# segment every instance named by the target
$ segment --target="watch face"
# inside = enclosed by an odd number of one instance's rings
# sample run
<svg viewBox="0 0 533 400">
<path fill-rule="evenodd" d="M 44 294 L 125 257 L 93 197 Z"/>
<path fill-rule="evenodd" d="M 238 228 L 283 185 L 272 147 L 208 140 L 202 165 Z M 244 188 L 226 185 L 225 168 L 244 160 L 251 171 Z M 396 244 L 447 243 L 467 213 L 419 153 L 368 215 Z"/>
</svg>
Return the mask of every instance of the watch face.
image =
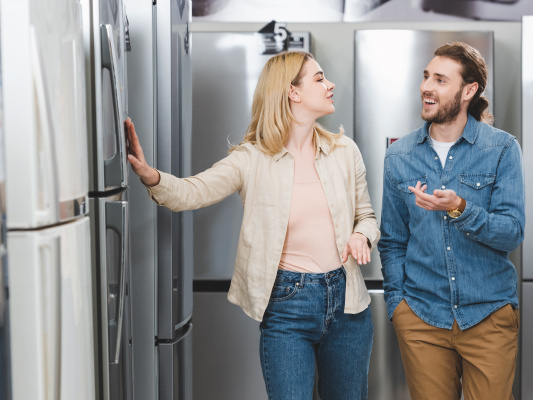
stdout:
<svg viewBox="0 0 533 400">
<path fill-rule="evenodd" d="M 450 210 L 452 211 L 448 211 L 447 213 L 451 218 L 455 218 L 459 217 L 462 213 L 461 211 L 457 210 Z"/>
</svg>

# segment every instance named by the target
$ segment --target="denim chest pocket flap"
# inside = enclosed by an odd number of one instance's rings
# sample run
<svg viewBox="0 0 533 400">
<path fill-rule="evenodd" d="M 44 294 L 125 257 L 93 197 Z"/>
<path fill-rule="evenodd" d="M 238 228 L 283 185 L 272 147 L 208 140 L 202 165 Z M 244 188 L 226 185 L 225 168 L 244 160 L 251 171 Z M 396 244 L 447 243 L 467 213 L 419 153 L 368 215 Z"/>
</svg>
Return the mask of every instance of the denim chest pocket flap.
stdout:
<svg viewBox="0 0 533 400">
<path fill-rule="evenodd" d="M 397 188 L 401 191 L 405 193 L 413 194 L 414 195 L 409 188 L 410 187 L 415 187 L 419 181 L 420 183 L 421 181 L 421 186 L 423 186 L 427 184 L 427 175 L 426 175 L 416 178 L 412 178 L 403 180 L 397 183 Z"/>
<path fill-rule="evenodd" d="M 420 182 L 422 187 L 427 184 L 427 175 L 422 176 L 403 180 L 397 183 L 398 190 L 404 194 L 406 203 L 409 211 L 409 216 L 410 220 L 417 222 L 424 218 L 428 214 L 428 210 L 421 207 L 416 204 L 416 197 L 414 193 L 408 187 L 416 187 L 417 183 Z"/>
<path fill-rule="evenodd" d="M 478 190 L 486 187 L 487 186 L 492 185 L 495 181 L 495 174 L 459 174 L 459 182 L 472 188 Z"/>
</svg>

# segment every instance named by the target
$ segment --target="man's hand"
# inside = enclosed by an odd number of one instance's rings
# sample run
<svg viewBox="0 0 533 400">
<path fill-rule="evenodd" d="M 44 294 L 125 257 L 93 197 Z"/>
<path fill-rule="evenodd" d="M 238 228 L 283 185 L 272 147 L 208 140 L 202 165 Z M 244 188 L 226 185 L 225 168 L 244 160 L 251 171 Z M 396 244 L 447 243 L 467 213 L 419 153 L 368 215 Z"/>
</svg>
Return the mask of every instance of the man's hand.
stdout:
<svg viewBox="0 0 533 400">
<path fill-rule="evenodd" d="M 416 205 L 427 210 L 433 211 L 438 210 L 442 210 L 446 211 L 456 209 L 461 205 L 461 198 L 453 190 L 449 189 L 441 190 L 437 189 L 433 191 L 433 195 L 425 193 L 427 185 L 422 186 L 420 181 L 418 181 L 415 187 L 407 187 L 416 195 Z"/>
</svg>

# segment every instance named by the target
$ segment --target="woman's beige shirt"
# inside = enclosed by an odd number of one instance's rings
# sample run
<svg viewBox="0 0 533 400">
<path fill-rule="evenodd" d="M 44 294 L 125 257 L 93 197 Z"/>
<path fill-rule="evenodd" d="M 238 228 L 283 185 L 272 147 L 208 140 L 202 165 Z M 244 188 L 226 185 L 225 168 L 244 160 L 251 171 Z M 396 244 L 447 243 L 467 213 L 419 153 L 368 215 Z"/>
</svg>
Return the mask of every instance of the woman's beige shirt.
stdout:
<svg viewBox="0 0 533 400">
<path fill-rule="evenodd" d="M 234 271 L 228 296 L 229 301 L 238 305 L 252 318 L 261 321 L 269 300 L 278 269 L 286 234 L 289 216 L 294 173 L 294 158 L 285 148 L 273 156 L 265 154 L 254 145 L 247 143 L 240 146 L 208 170 L 192 177 L 181 179 L 166 173 L 160 172 L 161 179 L 158 185 L 148 188 L 149 194 L 157 203 L 174 211 L 191 210 L 207 206 L 220 201 L 236 191 L 240 194 L 244 210 Z M 366 179 L 366 170 L 359 149 L 351 139 L 343 136 L 338 139 L 338 144 L 332 151 L 325 140 L 317 137 L 318 150 L 315 159 L 315 166 L 325 193 L 334 224 L 336 244 L 340 256 L 352 233 L 359 232 L 366 236 L 372 245 L 379 239 L 379 228 L 370 201 Z M 370 299 L 360 269 L 351 255 L 344 265 L 347 272 L 345 312 L 355 314 L 367 309 Z"/>
</svg>

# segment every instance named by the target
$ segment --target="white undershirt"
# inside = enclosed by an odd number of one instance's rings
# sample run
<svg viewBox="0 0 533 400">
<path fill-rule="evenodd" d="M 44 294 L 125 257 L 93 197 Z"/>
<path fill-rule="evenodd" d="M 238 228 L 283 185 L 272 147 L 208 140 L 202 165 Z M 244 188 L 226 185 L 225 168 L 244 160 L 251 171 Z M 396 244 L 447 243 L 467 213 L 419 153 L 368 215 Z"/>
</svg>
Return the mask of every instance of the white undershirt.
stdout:
<svg viewBox="0 0 533 400">
<path fill-rule="evenodd" d="M 441 142 L 437 141 L 430 137 L 430 143 L 433 148 L 436 152 L 441 162 L 443 168 L 444 168 L 448 152 L 455 142 Z"/>
</svg>

